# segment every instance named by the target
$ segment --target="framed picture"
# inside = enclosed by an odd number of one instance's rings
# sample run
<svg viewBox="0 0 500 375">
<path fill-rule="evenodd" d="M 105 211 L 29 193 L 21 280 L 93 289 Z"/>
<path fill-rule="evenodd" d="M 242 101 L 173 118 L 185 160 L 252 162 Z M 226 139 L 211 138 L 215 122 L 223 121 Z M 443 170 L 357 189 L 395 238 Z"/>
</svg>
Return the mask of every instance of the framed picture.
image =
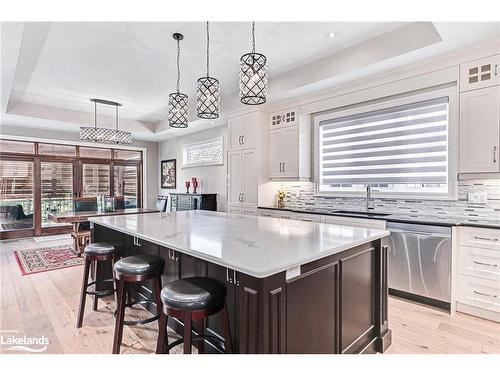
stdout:
<svg viewBox="0 0 500 375">
<path fill-rule="evenodd" d="M 161 188 L 172 189 L 176 189 L 176 159 L 171 159 L 169 160 L 165 160 L 161 161 Z"/>
</svg>

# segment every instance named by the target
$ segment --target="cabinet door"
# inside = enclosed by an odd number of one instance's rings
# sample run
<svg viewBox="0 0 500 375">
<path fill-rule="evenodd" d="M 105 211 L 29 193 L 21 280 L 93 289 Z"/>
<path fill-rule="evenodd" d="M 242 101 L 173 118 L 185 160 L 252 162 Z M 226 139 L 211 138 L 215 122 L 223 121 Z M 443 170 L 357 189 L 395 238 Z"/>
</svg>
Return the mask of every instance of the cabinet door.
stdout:
<svg viewBox="0 0 500 375">
<path fill-rule="evenodd" d="M 228 170 L 229 174 L 228 179 L 228 205 L 241 205 L 243 189 L 243 176 L 242 151 L 229 151 L 228 154 Z"/>
<path fill-rule="evenodd" d="M 251 113 L 244 116 L 243 119 L 243 131 L 242 144 L 243 148 L 253 148 L 257 147 L 257 139 L 260 129 L 262 125 L 260 122 L 260 117 L 259 113 Z"/>
<path fill-rule="evenodd" d="M 285 155 L 284 156 L 283 129 L 272 129 L 269 134 L 269 176 L 270 178 L 283 176 L 283 163 Z"/>
<path fill-rule="evenodd" d="M 243 118 L 240 116 L 229 119 L 228 123 L 229 133 L 229 149 L 241 149 L 243 144 L 243 137 L 244 131 Z"/>
<path fill-rule="evenodd" d="M 500 86 L 496 86 L 488 88 L 465 92 L 460 94 L 460 173 L 487 172 L 500 172 L 499 163 L 500 121 Z"/>
<path fill-rule="evenodd" d="M 258 157 L 256 148 L 250 150 L 246 150 L 242 152 L 243 165 L 242 169 L 243 175 L 243 194 L 242 199 L 243 203 L 243 207 L 257 207 L 258 173 Z"/>
<path fill-rule="evenodd" d="M 285 144 L 284 150 L 283 171 L 282 175 L 286 177 L 299 177 L 299 163 L 298 156 L 299 152 L 298 148 L 299 144 L 299 131 L 298 126 L 292 126 L 283 129 L 282 136 L 282 141 L 284 146 Z"/>
</svg>

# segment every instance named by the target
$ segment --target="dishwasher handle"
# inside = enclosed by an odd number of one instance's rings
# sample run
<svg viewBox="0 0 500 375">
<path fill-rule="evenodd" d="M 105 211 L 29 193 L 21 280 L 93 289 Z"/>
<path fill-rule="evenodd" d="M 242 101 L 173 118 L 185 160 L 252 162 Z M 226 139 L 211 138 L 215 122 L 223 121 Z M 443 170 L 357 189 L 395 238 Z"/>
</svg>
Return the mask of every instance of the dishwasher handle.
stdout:
<svg viewBox="0 0 500 375">
<path fill-rule="evenodd" d="M 417 235 L 429 237 L 430 237 L 451 238 L 451 234 L 441 233 L 428 232 L 414 231 L 408 230 L 396 229 L 388 227 L 387 230 L 388 230 L 392 233 L 401 233 Z"/>
</svg>

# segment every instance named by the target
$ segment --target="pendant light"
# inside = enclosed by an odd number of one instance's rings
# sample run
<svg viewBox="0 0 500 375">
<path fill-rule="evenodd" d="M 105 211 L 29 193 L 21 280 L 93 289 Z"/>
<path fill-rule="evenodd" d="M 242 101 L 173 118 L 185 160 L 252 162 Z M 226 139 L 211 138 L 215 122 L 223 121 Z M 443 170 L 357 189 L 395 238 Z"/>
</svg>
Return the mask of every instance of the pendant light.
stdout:
<svg viewBox="0 0 500 375">
<path fill-rule="evenodd" d="M 89 100 L 94 103 L 94 127 L 80 127 L 80 139 L 84 141 L 91 141 L 99 143 L 118 144 L 131 144 L 132 140 L 131 133 L 129 132 L 119 130 L 118 125 L 118 107 L 122 105 L 116 102 L 94 98 Z M 115 107 L 115 129 L 107 128 L 99 128 L 97 125 L 97 104 L 109 105 Z"/>
<path fill-rule="evenodd" d="M 169 94 L 169 114 L 168 116 L 169 126 L 175 128 L 184 128 L 188 127 L 188 97 L 186 94 L 180 93 L 179 85 L 180 79 L 180 68 L 179 64 L 180 56 L 180 42 L 183 38 L 183 35 L 179 33 L 174 33 L 173 37 L 177 42 L 177 77 L 176 92 Z"/>
<path fill-rule="evenodd" d="M 215 119 L 219 117 L 220 101 L 220 89 L 219 82 L 216 78 L 210 77 L 209 71 L 210 65 L 209 55 L 210 51 L 209 22 L 206 22 L 206 38 L 207 42 L 206 57 L 206 77 L 199 78 L 197 81 L 197 90 L 196 101 L 197 117 L 204 119 Z"/>
<path fill-rule="evenodd" d="M 244 55 L 240 58 L 239 89 L 240 100 L 243 104 L 252 105 L 257 105 L 265 103 L 266 101 L 268 86 L 267 63 L 267 58 L 262 54 L 255 52 L 255 22 L 252 22 L 252 52 Z"/>
</svg>

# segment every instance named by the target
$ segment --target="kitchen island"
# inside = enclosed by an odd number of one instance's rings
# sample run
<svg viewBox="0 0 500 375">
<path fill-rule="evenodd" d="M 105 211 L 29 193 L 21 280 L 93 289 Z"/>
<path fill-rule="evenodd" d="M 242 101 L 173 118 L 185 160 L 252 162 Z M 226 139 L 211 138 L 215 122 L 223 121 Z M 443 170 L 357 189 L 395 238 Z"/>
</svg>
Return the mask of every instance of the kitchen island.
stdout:
<svg viewBox="0 0 500 375">
<path fill-rule="evenodd" d="M 345 353 L 384 352 L 391 343 L 391 332 L 388 328 L 387 311 L 387 247 L 384 242 L 389 232 L 381 230 L 205 211 L 189 211 L 91 218 L 93 242 L 107 241 L 120 242 L 125 245 L 125 255 L 144 253 L 159 255 L 166 261 L 161 282 L 166 283 L 175 279 L 193 276 L 206 276 L 215 278 L 225 283 L 228 289 L 227 300 L 233 346 L 238 353 Z M 219 318 L 215 316 L 208 319 L 206 327 L 210 334 L 220 334 Z M 151 297 L 151 286 L 147 282 L 134 291 L 138 296 Z M 180 321 L 169 319 L 169 326 L 180 333 L 182 325 Z M 105 266 L 97 273 L 106 273 Z"/>
</svg>

